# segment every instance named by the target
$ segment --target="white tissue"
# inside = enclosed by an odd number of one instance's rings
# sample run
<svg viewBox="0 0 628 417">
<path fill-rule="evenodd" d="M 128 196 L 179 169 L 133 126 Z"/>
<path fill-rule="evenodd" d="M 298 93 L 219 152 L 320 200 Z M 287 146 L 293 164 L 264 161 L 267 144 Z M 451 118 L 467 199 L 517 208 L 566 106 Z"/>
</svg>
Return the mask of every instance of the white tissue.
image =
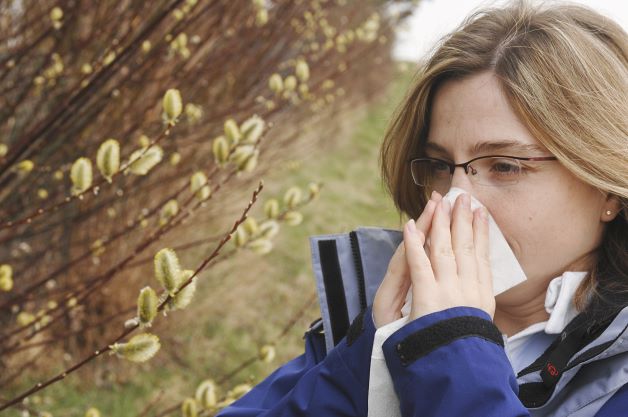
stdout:
<svg viewBox="0 0 628 417">
<path fill-rule="evenodd" d="M 489 212 L 489 254 L 493 283 L 493 294 L 497 295 L 513 287 L 526 280 L 526 276 L 518 261 L 508 243 Z M 454 187 L 442 198 L 449 201 L 453 210 L 456 198 L 461 194 L 466 193 L 464 190 Z M 476 198 L 471 195 L 471 210 L 475 210 L 478 207 L 485 207 Z M 430 237 L 427 237 L 426 242 L 425 249 L 429 256 Z"/>
</svg>

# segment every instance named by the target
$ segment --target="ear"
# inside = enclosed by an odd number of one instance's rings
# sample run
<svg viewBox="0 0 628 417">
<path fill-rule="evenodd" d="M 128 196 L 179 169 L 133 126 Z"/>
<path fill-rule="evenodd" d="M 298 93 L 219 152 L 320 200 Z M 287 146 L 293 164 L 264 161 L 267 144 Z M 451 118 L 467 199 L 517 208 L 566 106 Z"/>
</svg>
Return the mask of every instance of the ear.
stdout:
<svg viewBox="0 0 628 417">
<path fill-rule="evenodd" d="M 619 197 L 613 194 L 607 194 L 606 200 L 602 208 L 601 221 L 606 222 L 610 222 L 615 219 L 615 218 L 620 212 L 622 208 L 622 205 Z"/>
</svg>

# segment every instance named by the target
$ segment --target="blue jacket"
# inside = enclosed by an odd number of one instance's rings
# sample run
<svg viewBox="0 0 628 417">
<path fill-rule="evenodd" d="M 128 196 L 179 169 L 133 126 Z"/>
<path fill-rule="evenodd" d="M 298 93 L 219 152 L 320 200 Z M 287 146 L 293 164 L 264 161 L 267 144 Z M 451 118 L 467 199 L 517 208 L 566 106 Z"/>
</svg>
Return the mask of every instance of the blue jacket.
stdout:
<svg viewBox="0 0 628 417">
<path fill-rule="evenodd" d="M 610 316 L 606 322 L 583 328 L 577 316 L 550 347 L 532 364 L 515 376 L 504 350 L 502 334 L 485 311 L 471 307 L 454 307 L 429 314 L 412 321 L 391 335 L 382 346 L 403 416 L 440 417 L 515 417 L 532 416 L 611 417 L 628 416 L 628 307 Z M 358 291 L 329 296 L 324 290 L 332 287 L 319 272 L 323 272 L 337 280 L 345 279 L 342 244 L 344 237 L 362 246 L 352 245 L 355 262 L 351 267 L 362 280 L 372 268 L 390 257 L 400 238 L 399 232 L 381 228 L 360 228 L 350 237 L 345 234 L 312 237 L 314 268 L 318 283 L 323 316 L 305 334 L 305 353 L 279 368 L 245 395 L 219 413 L 219 417 L 324 416 L 367 416 L 368 385 L 371 353 L 375 329 L 371 316 L 370 298 L 346 329 L 344 316 L 339 320 L 329 311 L 335 300 L 344 298 L 344 308 L 331 308 L 348 314 L 354 293 L 362 297 L 371 283 L 358 283 Z M 335 242 L 336 248 L 331 264 L 323 254 L 332 255 L 334 251 L 324 247 L 331 241 Z"/>
</svg>

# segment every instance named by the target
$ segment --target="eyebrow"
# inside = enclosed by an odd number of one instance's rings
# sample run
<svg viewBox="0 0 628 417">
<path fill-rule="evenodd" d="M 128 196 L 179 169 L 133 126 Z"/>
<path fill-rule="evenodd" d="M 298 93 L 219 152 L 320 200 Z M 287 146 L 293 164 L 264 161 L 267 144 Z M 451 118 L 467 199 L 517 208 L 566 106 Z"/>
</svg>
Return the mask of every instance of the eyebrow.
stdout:
<svg viewBox="0 0 628 417">
<path fill-rule="evenodd" d="M 528 144 L 512 140 L 501 140 L 499 141 L 490 141 L 478 142 L 469 149 L 469 154 L 475 154 L 483 152 L 491 152 L 504 150 L 508 149 L 509 150 L 525 152 L 543 152 L 546 150 L 535 144 Z M 443 153 L 448 154 L 447 149 L 435 143 L 427 142 L 425 145 L 425 150 L 431 150 Z"/>
</svg>

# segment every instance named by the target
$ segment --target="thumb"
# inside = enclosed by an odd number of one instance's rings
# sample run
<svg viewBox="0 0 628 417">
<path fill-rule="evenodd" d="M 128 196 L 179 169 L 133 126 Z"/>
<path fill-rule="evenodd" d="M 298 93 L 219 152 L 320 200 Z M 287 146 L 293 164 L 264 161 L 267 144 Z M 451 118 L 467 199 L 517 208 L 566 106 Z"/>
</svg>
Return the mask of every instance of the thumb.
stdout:
<svg viewBox="0 0 628 417">
<path fill-rule="evenodd" d="M 390 261 L 387 272 L 376 293 L 373 305 L 373 314 L 376 327 L 380 327 L 393 321 L 401 317 L 401 308 L 403 307 L 410 284 L 409 269 L 406 260 L 404 243 L 401 242 Z"/>
</svg>

